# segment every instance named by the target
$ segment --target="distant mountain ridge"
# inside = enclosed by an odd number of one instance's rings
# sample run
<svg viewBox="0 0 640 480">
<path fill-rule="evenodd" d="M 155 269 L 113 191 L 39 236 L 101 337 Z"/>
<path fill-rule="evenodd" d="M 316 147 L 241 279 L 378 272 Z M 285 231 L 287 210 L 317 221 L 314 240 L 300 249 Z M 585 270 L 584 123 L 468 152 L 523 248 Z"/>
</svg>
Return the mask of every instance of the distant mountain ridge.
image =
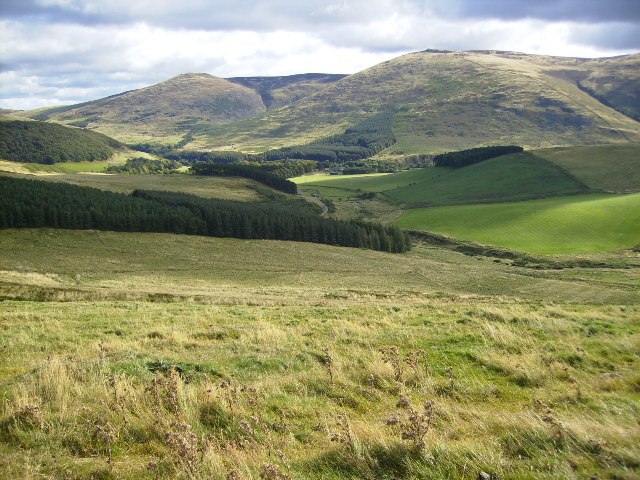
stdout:
<svg viewBox="0 0 640 480">
<path fill-rule="evenodd" d="M 240 145 L 247 150 L 260 150 L 308 141 L 335 133 L 381 111 L 395 111 L 394 132 L 399 142 L 385 154 L 433 153 L 481 145 L 514 143 L 532 147 L 640 141 L 640 124 L 625 112 L 638 107 L 634 99 L 640 95 L 640 54 L 602 59 L 582 59 L 531 55 L 512 52 L 464 52 L 426 51 L 401 56 L 344 78 L 284 109 L 275 109 L 260 117 L 203 133 L 199 145 L 214 149 L 231 144 Z M 600 78 L 606 74 L 609 86 L 614 80 L 621 88 L 611 90 L 616 96 L 609 95 L 610 101 L 604 102 L 599 95 L 608 95 L 596 85 L 593 92 L 588 92 L 571 77 Z"/>
<path fill-rule="evenodd" d="M 466 51 L 427 50 L 400 56 L 352 75 L 322 74 L 317 73 L 275 77 L 238 77 L 223 79 L 204 74 L 185 74 L 152 86 L 77 105 L 12 114 L 91 128 L 126 142 L 146 141 L 181 145 L 188 149 L 258 152 L 280 147 L 303 144 L 344 130 L 382 112 L 393 112 L 393 131 L 398 143 L 382 153 L 389 156 L 431 153 L 490 144 L 516 144 L 532 147 L 610 143 L 640 143 L 640 54 L 598 59 L 555 57 L 499 51 Z"/>
</svg>

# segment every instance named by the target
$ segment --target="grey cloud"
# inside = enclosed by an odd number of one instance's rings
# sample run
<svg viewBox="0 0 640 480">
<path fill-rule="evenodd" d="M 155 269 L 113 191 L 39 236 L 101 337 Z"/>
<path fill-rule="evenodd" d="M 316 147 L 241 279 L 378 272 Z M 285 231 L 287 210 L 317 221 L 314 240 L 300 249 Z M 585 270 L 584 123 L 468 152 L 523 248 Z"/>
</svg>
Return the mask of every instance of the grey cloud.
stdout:
<svg viewBox="0 0 640 480">
<path fill-rule="evenodd" d="M 576 43 L 595 46 L 617 50 L 629 50 L 640 49 L 640 25 L 628 23 L 612 23 L 612 24 L 577 26 L 571 31 L 570 39 Z"/>
<path fill-rule="evenodd" d="M 90 25 L 144 22 L 156 26 L 210 30 L 248 29 L 264 31 L 272 29 L 297 29 L 348 23 L 360 23 L 400 12 L 428 17 L 434 15 L 455 18 L 497 19 L 510 20 L 529 18 L 553 21 L 566 21 L 592 23 L 619 21 L 640 21 L 640 2 L 636 0 L 451 0 L 447 2 L 436 0 L 361 0 L 318 2 L 314 0 L 271 0 L 267 1 L 237 0 L 230 2 L 226 0 L 141 0 L 134 2 L 126 0 L 72 0 L 58 3 L 39 0 L 3 0 L 0 6 L 0 14 L 6 18 L 26 18 L 48 22 L 75 23 Z"/>
<path fill-rule="evenodd" d="M 437 13 L 448 16 L 479 18 L 492 18 L 510 20 L 529 18 L 553 21 L 567 21 L 591 23 L 596 23 L 616 21 L 640 21 L 640 2 L 636 0 L 497 0 L 454 0 L 446 4 L 439 2 L 426 2 L 422 5 L 430 5 Z"/>
<path fill-rule="evenodd" d="M 392 6 L 388 0 L 382 0 L 320 3 L 312 1 L 288 0 L 271 0 L 267 2 L 258 2 L 251 0 L 236 0 L 232 2 L 224 0 L 186 0 L 179 2 L 171 0 L 143 0 L 135 2 L 120 0 L 101 1 L 97 0 L 75 0 L 59 4 L 46 3 L 36 0 L 8 0 L 0 5 L 0 14 L 6 18 L 36 21 L 92 25 L 101 24 L 120 24 L 141 22 L 163 27 L 209 30 L 225 30 L 242 29 L 259 31 L 306 28 L 338 21 L 366 20 L 402 6 L 405 2 L 401 1 Z"/>
</svg>

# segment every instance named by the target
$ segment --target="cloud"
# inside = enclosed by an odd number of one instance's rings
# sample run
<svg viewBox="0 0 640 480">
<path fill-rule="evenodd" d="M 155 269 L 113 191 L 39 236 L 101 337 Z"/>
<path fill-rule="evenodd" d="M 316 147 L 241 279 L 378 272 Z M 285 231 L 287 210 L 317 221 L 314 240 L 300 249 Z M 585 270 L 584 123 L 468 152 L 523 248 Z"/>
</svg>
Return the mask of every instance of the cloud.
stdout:
<svg viewBox="0 0 640 480">
<path fill-rule="evenodd" d="M 585 23 L 596 23 L 622 21 L 640 21 L 640 3 L 636 0 L 536 0 L 451 0 L 447 2 L 432 2 L 435 9 L 439 14 L 458 18 L 499 19 L 505 20 L 528 19 L 537 19 L 557 22 L 562 21 Z"/>
<path fill-rule="evenodd" d="M 0 108 L 24 108 L 89 100 L 154 83 L 184 72 L 205 72 L 224 77 L 250 75 L 281 75 L 307 72 L 352 73 L 406 52 L 432 48 L 459 50 L 476 49 L 497 49 L 572 56 L 602 56 L 629 53 L 640 49 L 639 2 L 622 0 L 599 1 L 549 0 L 528 1 L 512 0 L 452 0 L 447 3 L 435 0 L 335 0 L 324 2 L 305 0 L 236 1 L 208 0 L 2 0 L 0 6 L 0 56 L 2 63 L 0 82 Z"/>
<path fill-rule="evenodd" d="M 16 19 L 23 18 L 38 19 L 50 22 L 96 24 L 122 24 L 144 22 L 148 24 L 162 27 L 213 30 L 226 30 L 245 29 L 262 31 L 347 23 L 366 23 L 398 13 L 422 17 L 431 16 L 450 18 L 499 19 L 506 20 L 529 19 L 591 23 L 618 21 L 635 22 L 640 21 L 640 3 L 636 0 L 518 0 L 450 0 L 446 2 L 439 0 L 336 0 L 325 2 L 318 2 L 314 0 L 236 0 L 232 2 L 225 0 L 138 0 L 134 2 L 128 0 L 4 0 L 0 6 L 0 13 L 3 17 Z"/>
<path fill-rule="evenodd" d="M 595 48 L 602 48 L 614 50 L 631 51 L 636 51 L 640 49 L 640 23 L 615 22 L 611 23 L 587 25 L 577 25 L 571 31 L 569 38 L 570 42 L 580 45 L 589 45 Z"/>
</svg>

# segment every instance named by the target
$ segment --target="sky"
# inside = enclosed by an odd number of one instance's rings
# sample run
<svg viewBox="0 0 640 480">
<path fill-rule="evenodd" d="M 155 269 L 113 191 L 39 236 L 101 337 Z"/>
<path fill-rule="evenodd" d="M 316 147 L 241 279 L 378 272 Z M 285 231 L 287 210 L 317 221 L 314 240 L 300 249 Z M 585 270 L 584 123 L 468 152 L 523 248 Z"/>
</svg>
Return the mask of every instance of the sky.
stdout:
<svg viewBox="0 0 640 480">
<path fill-rule="evenodd" d="M 0 108 L 29 109 L 87 101 L 156 83 L 182 73 L 203 72 L 222 77 L 283 75 L 314 72 L 333 73 L 353 73 L 405 53 L 429 48 L 454 50 L 495 49 L 547 55 L 594 57 L 621 55 L 640 51 L 640 0 L 263 0 L 0 0 Z"/>
</svg>

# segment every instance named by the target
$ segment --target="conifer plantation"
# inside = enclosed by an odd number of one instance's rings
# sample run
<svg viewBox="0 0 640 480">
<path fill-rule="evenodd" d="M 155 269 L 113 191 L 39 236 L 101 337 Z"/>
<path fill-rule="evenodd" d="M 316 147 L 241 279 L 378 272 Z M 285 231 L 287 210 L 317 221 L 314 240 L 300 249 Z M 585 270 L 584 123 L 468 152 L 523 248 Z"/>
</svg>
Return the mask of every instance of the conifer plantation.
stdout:
<svg viewBox="0 0 640 480">
<path fill-rule="evenodd" d="M 89 229 L 131 232 L 160 232 L 233 238 L 291 240 L 370 249 L 396 253 L 407 251 L 410 247 L 409 236 L 397 227 L 357 221 L 342 221 L 322 218 L 286 204 L 264 205 L 258 202 L 237 202 L 203 198 L 187 194 L 137 190 L 130 195 L 107 192 L 91 188 L 6 177 L 0 177 L 0 228 L 36 228 L 47 227 L 84 230 Z"/>
<path fill-rule="evenodd" d="M 458 151 L 444 153 L 434 156 L 434 164 L 439 167 L 460 168 L 493 158 L 512 153 L 518 153 L 524 151 L 523 147 L 514 145 L 496 146 L 480 147 Z"/>
</svg>

